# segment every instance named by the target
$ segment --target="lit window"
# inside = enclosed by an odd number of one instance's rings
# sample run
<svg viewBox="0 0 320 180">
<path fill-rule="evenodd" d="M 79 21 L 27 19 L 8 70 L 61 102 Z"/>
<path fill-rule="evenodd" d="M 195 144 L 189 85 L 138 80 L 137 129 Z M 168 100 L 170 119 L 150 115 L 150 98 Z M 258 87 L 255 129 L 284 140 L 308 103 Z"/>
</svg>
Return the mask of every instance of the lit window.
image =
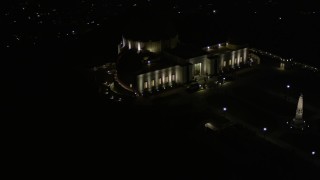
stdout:
<svg viewBox="0 0 320 180">
<path fill-rule="evenodd" d="M 194 64 L 194 75 L 200 75 L 201 73 L 201 63 L 196 63 L 198 64 Z"/>
<path fill-rule="evenodd" d="M 230 58 L 228 65 L 231 65 L 231 60 Z"/>
<path fill-rule="evenodd" d="M 173 81 L 177 80 L 175 79 L 175 75 L 173 73 L 172 77 L 172 81 Z"/>
<path fill-rule="evenodd" d="M 152 80 L 151 83 L 152 87 L 156 86 L 155 85 L 155 80 Z"/>
<path fill-rule="evenodd" d="M 149 82 L 145 81 L 144 86 L 145 89 L 149 88 L 148 87 L 148 83 Z"/>
<path fill-rule="evenodd" d="M 169 77 L 167 75 L 165 78 L 165 83 L 168 83 L 169 81 Z"/>
<path fill-rule="evenodd" d="M 223 67 L 226 67 L 226 61 L 223 61 Z"/>
<path fill-rule="evenodd" d="M 141 49 L 141 46 L 139 41 L 138 43 L 138 51 L 142 50 Z"/>
<path fill-rule="evenodd" d="M 162 83 L 162 78 L 159 78 L 159 83 L 157 84 L 161 85 Z"/>
<path fill-rule="evenodd" d="M 242 62 L 242 57 L 240 57 L 240 62 Z"/>
</svg>

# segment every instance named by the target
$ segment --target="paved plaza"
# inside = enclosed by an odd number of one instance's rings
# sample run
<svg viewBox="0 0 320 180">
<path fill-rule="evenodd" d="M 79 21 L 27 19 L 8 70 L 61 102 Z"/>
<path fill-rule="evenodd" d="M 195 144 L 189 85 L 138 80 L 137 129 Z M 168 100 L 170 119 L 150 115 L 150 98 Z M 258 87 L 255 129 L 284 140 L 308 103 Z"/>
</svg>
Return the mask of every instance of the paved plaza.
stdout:
<svg viewBox="0 0 320 180">
<path fill-rule="evenodd" d="M 307 78 L 314 82 L 319 81 L 319 73 L 314 73 L 303 70 L 281 70 L 273 65 L 264 64 L 241 70 L 237 73 L 237 78 L 233 81 L 227 81 L 222 85 L 216 85 L 214 81 L 209 81 L 209 88 L 200 90 L 193 93 L 188 93 L 185 86 L 175 89 L 170 90 L 164 93 L 146 98 L 142 98 L 137 100 L 138 105 L 153 106 L 157 106 L 163 108 L 170 113 L 174 113 L 173 109 L 177 109 L 176 113 L 196 114 L 194 124 L 203 124 L 207 120 L 224 119 L 229 125 L 240 124 L 252 132 L 256 135 L 289 152 L 293 152 L 300 157 L 320 167 L 319 160 L 319 155 L 312 155 L 313 151 L 319 152 L 319 141 L 320 136 L 319 129 L 320 114 L 319 97 L 315 92 L 320 92 L 319 88 L 307 83 L 304 79 Z M 304 118 L 311 126 L 304 132 L 296 132 L 289 128 L 286 122 L 291 121 L 294 117 L 297 104 L 300 92 L 305 95 L 304 108 Z M 290 89 L 286 87 L 289 83 L 291 85 Z"/>
</svg>

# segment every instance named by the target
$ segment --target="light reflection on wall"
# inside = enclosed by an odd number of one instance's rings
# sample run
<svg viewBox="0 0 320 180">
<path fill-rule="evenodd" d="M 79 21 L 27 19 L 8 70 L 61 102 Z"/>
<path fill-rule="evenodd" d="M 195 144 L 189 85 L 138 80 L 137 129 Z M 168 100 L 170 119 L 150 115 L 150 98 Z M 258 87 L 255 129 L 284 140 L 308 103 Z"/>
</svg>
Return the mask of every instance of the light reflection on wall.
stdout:
<svg viewBox="0 0 320 180">
<path fill-rule="evenodd" d="M 237 61 L 237 59 L 235 59 L 235 51 L 233 51 L 232 54 L 232 59 L 231 57 L 232 61 L 232 68 L 234 65 Z"/>
<path fill-rule="evenodd" d="M 142 50 L 141 49 L 141 45 L 139 41 L 138 43 L 138 51 Z"/>
<path fill-rule="evenodd" d="M 237 53 L 237 64 L 239 67 L 240 63 L 240 59 L 242 58 L 240 58 L 242 50 L 238 50 Z"/>
<path fill-rule="evenodd" d="M 174 76 L 176 84 L 185 83 L 186 78 L 183 78 L 183 72 L 184 68 L 180 66 L 176 65 L 178 66 L 175 66 L 163 69 L 150 72 L 143 74 L 138 75 L 137 79 L 138 83 L 137 82 L 138 86 L 137 87 L 139 92 L 142 93 L 145 89 L 143 85 L 146 81 L 148 84 L 148 88 L 145 90 L 151 91 L 152 89 L 152 85 L 151 87 L 152 81 L 153 79 L 155 83 L 155 88 L 157 88 L 157 89 L 161 87 L 172 86 L 173 84 L 173 74 Z M 162 82 L 160 82 L 160 77 L 161 79 Z"/>
<path fill-rule="evenodd" d="M 249 49 L 245 48 L 243 50 L 243 60 L 245 64 L 247 60 L 247 50 Z"/>
<path fill-rule="evenodd" d="M 141 50 L 147 50 L 154 53 L 159 53 L 164 49 L 172 49 L 176 47 L 179 41 L 178 35 L 175 36 L 168 39 L 152 41 L 144 41 L 125 39 L 126 38 L 122 37 L 122 48 L 126 47 L 127 43 L 129 49 L 136 49 L 140 51 Z M 119 54 L 121 51 L 120 49 Z"/>
<path fill-rule="evenodd" d="M 179 66 L 175 66 L 174 68 L 176 73 L 175 74 L 175 79 L 176 83 L 182 83 L 183 82 L 182 75 L 183 70 L 179 70 Z"/>
<path fill-rule="evenodd" d="M 188 60 L 189 63 L 193 64 L 192 69 L 192 70 L 191 74 L 195 74 L 195 69 L 196 65 L 200 66 L 200 75 L 204 75 L 204 74 L 209 71 L 208 70 L 209 65 L 207 59 L 208 61 L 207 55 L 202 55 L 204 56 L 195 57 Z"/>
<path fill-rule="evenodd" d="M 285 70 L 285 63 L 281 62 L 280 65 L 279 71 L 280 70 Z"/>
<path fill-rule="evenodd" d="M 225 55 L 223 54 L 221 55 L 220 56 L 220 68 L 219 68 L 222 72 L 224 65 L 225 59 Z"/>
</svg>

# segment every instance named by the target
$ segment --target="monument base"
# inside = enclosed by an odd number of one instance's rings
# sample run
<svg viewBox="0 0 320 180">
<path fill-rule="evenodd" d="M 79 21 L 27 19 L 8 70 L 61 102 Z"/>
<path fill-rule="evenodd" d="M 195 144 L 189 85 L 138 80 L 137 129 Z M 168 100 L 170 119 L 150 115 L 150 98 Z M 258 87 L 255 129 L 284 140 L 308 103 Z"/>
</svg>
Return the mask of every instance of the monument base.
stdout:
<svg viewBox="0 0 320 180">
<path fill-rule="evenodd" d="M 297 129 L 304 130 L 306 128 L 306 124 L 304 120 L 302 119 L 297 119 L 295 117 L 291 123 L 291 127 L 293 127 Z"/>
</svg>

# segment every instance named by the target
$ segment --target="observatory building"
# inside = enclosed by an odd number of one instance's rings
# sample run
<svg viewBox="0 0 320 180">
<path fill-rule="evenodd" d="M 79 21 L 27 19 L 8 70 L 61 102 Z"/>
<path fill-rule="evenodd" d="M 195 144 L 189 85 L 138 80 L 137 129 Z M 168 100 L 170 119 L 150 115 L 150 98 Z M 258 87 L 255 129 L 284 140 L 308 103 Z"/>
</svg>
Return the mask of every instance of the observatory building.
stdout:
<svg viewBox="0 0 320 180">
<path fill-rule="evenodd" d="M 237 45 L 226 42 L 220 43 L 198 48 L 194 46 L 185 44 L 180 42 L 178 34 L 170 20 L 158 16 L 154 16 L 150 14 L 148 18 L 139 17 L 130 21 L 126 29 L 129 29 L 123 34 L 122 39 L 118 46 L 117 71 L 117 75 L 116 79 L 119 86 L 129 91 L 140 95 L 149 92 L 153 92 L 183 84 L 209 76 L 216 76 L 225 72 L 238 69 L 240 67 L 249 63 L 248 58 L 248 50 L 246 46 Z"/>
</svg>

